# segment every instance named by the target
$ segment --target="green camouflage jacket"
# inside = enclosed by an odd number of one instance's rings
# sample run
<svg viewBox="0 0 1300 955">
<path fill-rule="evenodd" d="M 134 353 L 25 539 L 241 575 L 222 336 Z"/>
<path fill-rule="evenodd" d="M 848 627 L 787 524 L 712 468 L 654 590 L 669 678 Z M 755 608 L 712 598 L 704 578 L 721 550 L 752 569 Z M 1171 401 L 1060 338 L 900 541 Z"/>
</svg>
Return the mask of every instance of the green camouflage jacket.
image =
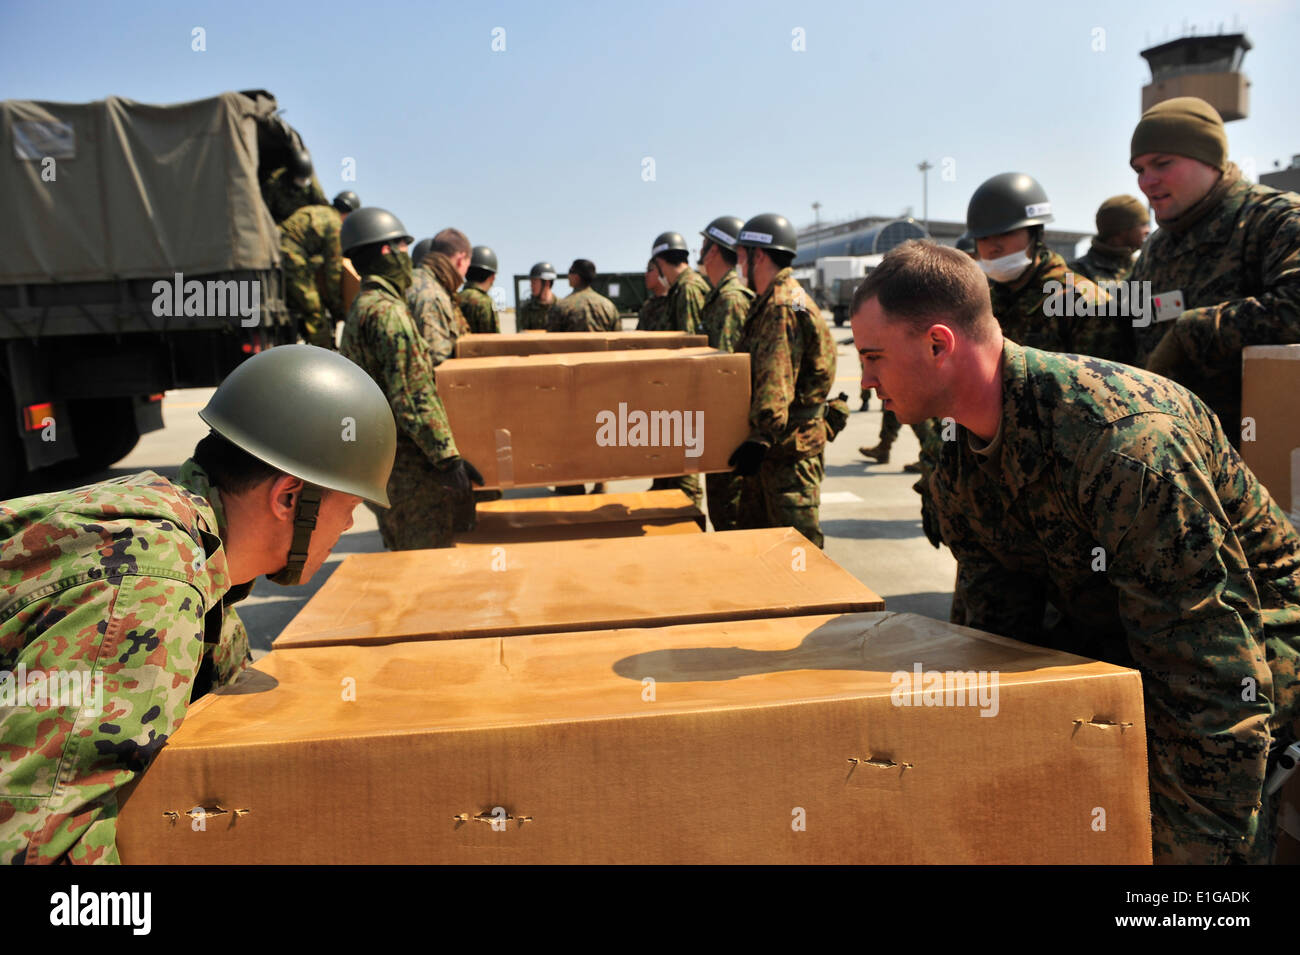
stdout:
<svg viewBox="0 0 1300 955">
<path fill-rule="evenodd" d="M 750 304 L 754 298 L 754 293 L 739 281 L 737 271 L 733 268 L 724 274 L 716 288 L 711 289 L 705 301 L 701 315 L 699 331 L 707 335 L 710 346 L 726 352 L 734 352 L 740 339 Z"/>
<path fill-rule="evenodd" d="M 224 605 L 248 593 L 251 583 L 231 589 L 222 537 L 225 529 L 219 496 L 191 460 L 174 483 L 150 471 L 94 485 L 0 503 L 0 863 L 118 863 L 115 841 L 119 791 L 143 772 L 183 721 L 188 704 L 212 688 L 232 681 L 248 663 L 247 635 L 241 626 L 223 626 Z"/>
<path fill-rule="evenodd" d="M 835 374 L 837 359 L 835 343 L 815 304 L 786 267 L 777 273 L 767 291 L 752 302 L 736 351 L 750 354 L 751 387 L 750 440 L 769 446 L 781 458 L 798 459 L 819 455 L 827 440 L 822 414 Z"/>
<path fill-rule="evenodd" d="M 298 209 L 307 205 L 329 205 L 329 201 L 325 196 L 317 178 L 313 174 L 310 184 L 304 188 L 295 185 L 286 168 L 282 167 L 272 172 L 262 187 L 263 198 L 277 225 L 282 222 Z"/>
<path fill-rule="evenodd" d="M 460 309 L 457 298 L 438 277 L 426 258 L 426 264 L 414 268 L 412 283 L 406 294 L 405 299 L 415 326 L 428 346 L 431 363 L 435 367 L 447 359 L 455 356 L 456 343 L 460 335 L 469 333 L 469 327 Z"/>
<path fill-rule="evenodd" d="M 1068 263 L 1070 270 L 1095 282 L 1109 281 L 1114 282 L 1128 280 L 1134 266 L 1134 261 L 1131 250 L 1127 248 L 1107 245 L 1094 238 L 1086 254 Z"/>
<path fill-rule="evenodd" d="M 638 311 L 637 331 L 662 331 L 667 330 L 666 317 L 668 301 L 667 296 L 652 296 L 643 302 Z"/>
<path fill-rule="evenodd" d="M 342 302 L 341 287 L 342 259 L 340 237 L 342 222 L 341 215 L 329 205 L 310 205 L 299 208 L 281 223 L 281 251 L 284 256 L 306 270 L 312 272 L 323 270 L 324 303 L 330 314 L 337 321 L 343 320 L 345 313 Z"/>
<path fill-rule="evenodd" d="M 701 332 L 701 317 L 704 305 L 710 291 L 710 287 L 706 279 L 693 269 L 688 267 L 677 278 L 670 287 L 666 299 L 665 315 L 662 320 L 665 324 L 664 330 L 695 334 Z"/>
<path fill-rule="evenodd" d="M 434 370 L 425 341 L 417 332 L 404 302 L 394 286 L 381 276 L 364 276 L 360 291 L 346 319 L 340 345 L 340 353 L 367 371 L 388 398 L 396 421 L 399 451 L 411 452 L 403 444 L 412 444 L 432 462 L 437 463 L 458 455 L 444 406 L 437 391 Z"/>
<path fill-rule="evenodd" d="M 965 428 L 944 445 L 930 483 L 942 535 L 958 560 L 952 622 L 1137 669 L 1143 676 L 1156 862 L 1262 861 L 1261 791 L 1271 736 L 1294 739 L 1300 714 L 1300 537 L 1240 458 L 1205 405 L 1190 392 L 1166 379 L 1126 366 L 1020 347 L 1008 341 L 1002 348 L 1003 407 L 1000 428 L 986 455 L 976 453 Z M 1045 625 L 1048 601 L 1060 617 Z"/>
<path fill-rule="evenodd" d="M 1251 345 L 1300 343 L 1300 195 L 1253 184 L 1239 176 L 1232 165 L 1222 184 L 1201 207 L 1192 209 L 1176 224 L 1164 224 L 1147 240 L 1131 279 L 1149 282 L 1152 298 L 1172 299 L 1170 293 L 1181 292 L 1182 312 L 1174 312 L 1172 321 L 1156 321 L 1154 303 L 1150 325 L 1137 329 L 1137 361 L 1142 364 L 1166 333 L 1173 331 L 1189 358 L 1188 366 L 1173 376 L 1207 402 L 1237 444 L 1241 427 L 1242 348 Z"/>
<path fill-rule="evenodd" d="M 540 302 L 535 298 L 531 297 L 520 304 L 516 312 L 516 331 L 543 330 L 547 329 L 549 313 L 555 302 L 546 303 Z"/>
<path fill-rule="evenodd" d="M 471 333 L 500 333 L 500 327 L 495 305 L 490 294 L 476 286 L 467 284 L 458 294 L 458 304 Z"/>
<path fill-rule="evenodd" d="M 611 300 L 597 292 L 591 286 L 571 293 L 552 307 L 549 318 L 548 330 L 554 332 L 615 332 L 621 330 L 621 322 L 617 308 Z"/>
</svg>

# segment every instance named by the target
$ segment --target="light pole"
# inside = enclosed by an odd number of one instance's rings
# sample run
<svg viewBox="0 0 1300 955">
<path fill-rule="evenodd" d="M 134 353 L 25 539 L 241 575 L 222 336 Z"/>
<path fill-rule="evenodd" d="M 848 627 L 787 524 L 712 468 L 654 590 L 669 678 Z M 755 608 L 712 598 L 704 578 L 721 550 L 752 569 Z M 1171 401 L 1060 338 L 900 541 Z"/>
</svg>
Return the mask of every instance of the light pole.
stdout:
<svg viewBox="0 0 1300 955">
<path fill-rule="evenodd" d="M 929 235 L 928 222 L 928 170 L 934 167 L 927 160 L 923 160 L 918 166 L 918 170 L 922 172 L 923 176 L 923 214 L 924 228 L 927 235 Z"/>
<path fill-rule="evenodd" d="M 814 282 L 818 295 L 822 290 L 822 278 L 821 271 L 817 266 L 817 259 L 819 258 L 820 236 L 820 218 L 819 213 L 821 206 L 820 201 L 815 201 L 811 204 L 815 215 L 815 237 L 814 260 Z"/>
</svg>

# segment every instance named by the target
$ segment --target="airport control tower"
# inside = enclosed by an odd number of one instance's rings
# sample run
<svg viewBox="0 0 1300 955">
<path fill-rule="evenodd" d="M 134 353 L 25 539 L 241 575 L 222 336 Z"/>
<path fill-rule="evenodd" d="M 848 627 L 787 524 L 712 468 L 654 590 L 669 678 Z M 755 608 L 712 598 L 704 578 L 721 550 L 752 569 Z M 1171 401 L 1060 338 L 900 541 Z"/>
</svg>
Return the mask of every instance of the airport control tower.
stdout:
<svg viewBox="0 0 1300 955">
<path fill-rule="evenodd" d="M 1141 111 L 1162 101 L 1181 96 L 1195 96 L 1205 100 L 1215 107 L 1225 122 L 1242 119 L 1248 115 L 1249 97 L 1249 82 L 1241 70 L 1242 59 L 1252 45 L 1244 33 L 1220 34 L 1200 36 L 1191 35 L 1155 46 L 1141 52 L 1151 68 L 1152 81 L 1141 90 Z"/>
</svg>

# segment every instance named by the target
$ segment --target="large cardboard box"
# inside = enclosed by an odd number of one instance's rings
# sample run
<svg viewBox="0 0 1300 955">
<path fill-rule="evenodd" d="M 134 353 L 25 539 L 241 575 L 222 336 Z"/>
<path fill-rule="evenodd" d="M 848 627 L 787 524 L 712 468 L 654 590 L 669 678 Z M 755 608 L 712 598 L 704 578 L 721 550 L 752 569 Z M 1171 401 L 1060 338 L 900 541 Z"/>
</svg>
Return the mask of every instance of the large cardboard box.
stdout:
<svg viewBox="0 0 1300 955">
<path fill-rule="evenodd" d="M 705 516 L 681 490 L 668 489 L 634 493 L 573 495 L 535 498 L 512 498 L 478 503 L 476 530 L 455 535 L 457 546 L 618 537 L 629 537 L 704 532 Z"/>
<path fill-rule="evenodd" d="M 360 277 L 349 258 L 344 258 L 342 262 L 341 283 L 341 294 L 344 311 L 348 311 L 360 290 Z"/>
<path fill-rule="evenodd" d="M 881 610 L 885 602 L 793 529 L 779 528 L 715 533 L 563 541 L 349 555 L 272 644 L 276 648 L 397 642 L 648 626 L 733 619 Z"/>
<path fill-rule="evenodd" d="M 1300 389 L 1300 344 L 1253 346 L 1243 349 L 1242 417 L 1253 422 L 1253 441 L 1245 429 L 1250 426 L 1248 421 L 1243 426 L 1242 455 L 1247 465 L 1265 486 L 1294 525 L 1300 526 L 1300 414 L 1296 414 L 1296 396 Z"/>
<path fill-rule="evenodd" d="M 460 358 L 583 352 L 694 347 L 708 347 L 707 335 L 668 331 L 630 331 L 597 333 L 575 332 L 528 334 L 470 334 L 461 336 L 457 342 L 456 357 Z"/>
<path fill-rule="evenodd" d="M 987 863 L 1143 864 L 1151 861 L 1146 750 L 1140 674 L 912 615 L 857 614 L 741 621 L 656 629 L 271 652 L 234 688 L 196 702 L 118 816 L 118 849 L 126 863 Z"/>
<path fill-rule="evenodd" d="M 451 359 L 437 367 L 437 383 L 460 454 L 478 467 L 488 487 L 561 485 L 728 470 L 727 459 L 748 435 L 749 356 L 697 348 Z"/>
</svg>

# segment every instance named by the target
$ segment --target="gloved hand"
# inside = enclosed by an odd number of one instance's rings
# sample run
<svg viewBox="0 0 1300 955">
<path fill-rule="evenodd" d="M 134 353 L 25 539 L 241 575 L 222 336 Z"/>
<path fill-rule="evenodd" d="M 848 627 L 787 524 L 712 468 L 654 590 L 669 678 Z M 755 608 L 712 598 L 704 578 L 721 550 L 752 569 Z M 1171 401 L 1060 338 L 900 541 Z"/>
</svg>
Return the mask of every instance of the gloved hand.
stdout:
<svg viewBox="0 0 1300 955">
<path fill-rule="evenodd" d="M 457 533 L 472 531 L 476 525 L 476 506 L 471 482 L 480 486 L 484 484 L 484 478 L 473 465 L 458 455 L 440 463 L 435 472 L 435 481 L 453 493 L 453 528 Z"/>
<path fill-rule="evenodd" d="M 746 440 L 733 453 L 728 460 L 728 464 L 733 467 L 734 473 L 741 476 L 752 476 L 758 473 L 762 462 L 768 450 L 767 446 L 759 442 Z"/>
<path fill-rule="evenodd" d="M 1190 357 L 1186 352 L 1176 334 L 1174 327 L 1170 329 L 1147 358 L 1146 369 L 1156 374 L 1176 380 L 1180 380 L 1180 374 L 1186 370 L 1190 363 Z"/>
</svg>

